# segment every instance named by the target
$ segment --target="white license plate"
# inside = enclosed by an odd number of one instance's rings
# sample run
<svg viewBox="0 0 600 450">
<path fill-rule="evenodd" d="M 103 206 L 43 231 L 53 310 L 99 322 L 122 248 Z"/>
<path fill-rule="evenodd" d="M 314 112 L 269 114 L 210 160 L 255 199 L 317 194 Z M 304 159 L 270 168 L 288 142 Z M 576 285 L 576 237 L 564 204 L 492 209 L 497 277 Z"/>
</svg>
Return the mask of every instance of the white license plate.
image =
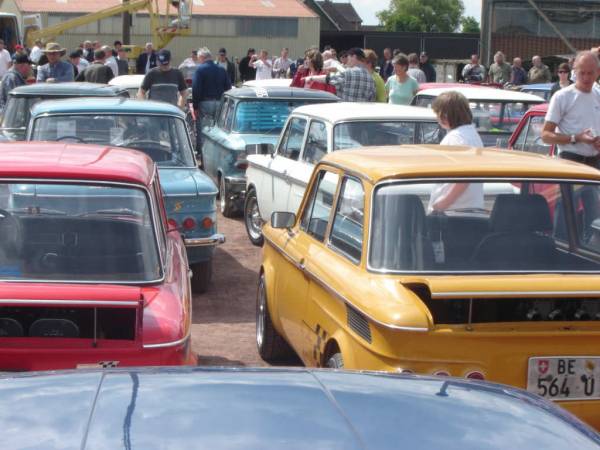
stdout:
<svg viewBox="0 0 600 450">
<path fill-rule="evenodd" d="M 596 356 L 590 357 L 534 357 L 529 359 L 528 368 L 527 390 L 548 399 L 555 400 L 587 400 L 600 399 L 600 357 Z"/>
</svg>

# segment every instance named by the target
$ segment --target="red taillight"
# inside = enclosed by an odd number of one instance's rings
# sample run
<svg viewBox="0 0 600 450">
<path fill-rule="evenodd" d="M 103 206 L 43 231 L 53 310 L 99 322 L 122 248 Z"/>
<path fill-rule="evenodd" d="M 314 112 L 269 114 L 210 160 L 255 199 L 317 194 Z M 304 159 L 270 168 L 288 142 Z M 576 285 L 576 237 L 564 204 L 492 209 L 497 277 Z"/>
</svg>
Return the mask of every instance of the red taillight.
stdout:
<svg viewBox="0 0 600 450">
<path fill-rule="evenodd" d="M 178 224 L 176 220 L 171 218 L 169 218 L 167 222 L 169 227 L 169 228 L 174 229 L 178 228 Z"/>
<path fill-rule="evenodd" d="M 194 229 L 196 226 L 196 221 L 191 217 L 187 217 L 182 223 L 182 225 L 183 229 L 188 230 Z"/>
<path fill-rule="evenodd" d="M 450 376 L 450 373 L 446 371 L 442 370 L 439 370 L 435 372 L 434 371 L 433 375 L 438 376 Z"/>
<path fill-rule="evenodd" d="M 214 223 L 212 219 L 209 217 L 205 217 L 202 221 L 201 223 L 203 228 L 206 229 L 208 229 L 212 227 Z"/>
<path fill-rule="evenodd" d="M 478 371 L 471 371 L 466 374 L 465 377 L 469 379 L 480 380 L 485 380 L 484 374 Z"/>
</svg>

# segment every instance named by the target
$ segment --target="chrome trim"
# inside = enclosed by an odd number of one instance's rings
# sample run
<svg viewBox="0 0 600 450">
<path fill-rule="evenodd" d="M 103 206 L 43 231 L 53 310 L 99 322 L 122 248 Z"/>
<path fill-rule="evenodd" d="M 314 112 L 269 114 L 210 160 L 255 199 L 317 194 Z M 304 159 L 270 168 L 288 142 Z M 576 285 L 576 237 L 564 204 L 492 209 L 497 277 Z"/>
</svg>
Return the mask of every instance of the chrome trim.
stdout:
<svg viewBox="0 0 600 450">
<path fill-rule="evenodd" d="M 374 197 L 377 190 L 382 186 L 393 184 L 412 184 L 421 183 L 432 184 L 441 182 L 456 181 L 465 181 L 485 183 L 508 181 L 522 181 L 568 183 L 593 184 L 600 185 L 600 176 L 596 179 L 592 178 L 588 179 L 545 177 L 505 177 L 507 176 L 495 177 L 491 176 L 487 178 L 458 176 L 457 177 L 401 178 L 403 174 L 396 174 L 394 179 L 384 179 L 376 183 L 371 191 L 368 231 L 366 266 L 367 271 L 373 273 L 411 275 L 416 274 L 427 275 L 431 274 L 448 275 L 496 274 L 521 274 L 525 273 L 530 274 L 550 273 L 571 274 L 592 274 L 599 273 L 599 271 L 543 271 L 480 271 L 476 270 L 462 271 L 415 271 L 405 270 L 405 271 L 385 269 L 373 269 L 370 264 L 372 233 L 374 202 Z"/>
<path fill-rule="evenodd" d="M 226 239 L 224 235 L 219 233 L 216 233 L 209 237 L 199 238 L 184 238 L 184 243 L 186 247 L 193 247 L 214 246 L 219 245 L 225 243 Z"/>
<path fill-rule="evenodd" d="M 164 343 L 154 344 L 143 344 L 142 348 L 147 349 L 166 348 L 171 347 L 178 346 L 186 342 L 191 336 L 191 327 L 190 325 L 188 333 L 182 338 L 178 340 Z"/>
<path fill-rule="evenodd" d="M 92 300 L 60 300 L 38 299 L 0 299 L 0 305 L 9 304 L 38 305 L 71 305 L 75 306 L 79 305 L 94 306 L 139 306 L 142 301 L 114 301 Z"/>
<path fill-rule="evenodd" d="M 420 332 L 428 332 L 429 328 L 417 327 L 399 326 L 394 324 L 386 323 L 374 318 L 370 315 L 366 313 L 345 297 L 337 292 L 325 282 L 311 271 L 307 269 L 305 265 L 295 261 L 289 254 L 279 247 L 271 240 L 267 236 L 263 235 L 265 242 L 269 244 L 279 253 L 295 267 L 318 284 L 331 295 L 346 305 L 348 305 L 360 313 L 370 321 L 380 326 L 390 329 L 399 331 Z"/>
<path fill-rule="evenodd" d="M 600 296 L 600 291 L 461 291 L 455 292 L 431 292 L 431 298 L 475 298 L 485 296 L 502 297 L 525 296 L 575 296 L 579 297 L 584 296 Z"/>
<path fill-rule="evenodd" d="M 216 196 L 218 192 L 219 191 L 210 191 L 212 192 L 200 193 L 195 193 L 187 194 L 189 193 L 177 194 L 168 194 L 164 195 L 165 200 L 176 199 L 180 197 L 201 197 Z"/>
</svg>

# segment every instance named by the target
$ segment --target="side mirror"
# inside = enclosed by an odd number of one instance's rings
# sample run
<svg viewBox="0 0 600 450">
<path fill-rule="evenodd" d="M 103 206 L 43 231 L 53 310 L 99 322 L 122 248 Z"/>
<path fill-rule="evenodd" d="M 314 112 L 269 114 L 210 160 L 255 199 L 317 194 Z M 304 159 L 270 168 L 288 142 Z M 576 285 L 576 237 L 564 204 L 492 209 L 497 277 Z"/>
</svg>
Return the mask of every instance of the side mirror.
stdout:
<svg viewBox="0 0 600 450">
<path fill-rule="evenodd" d="M 273 212 L 271 216 L 271 226 L 276 229 L 290 229 L 294 224 L 296 220 L 296 217 L 294 213 L 286 212 Z"/>
</svg>

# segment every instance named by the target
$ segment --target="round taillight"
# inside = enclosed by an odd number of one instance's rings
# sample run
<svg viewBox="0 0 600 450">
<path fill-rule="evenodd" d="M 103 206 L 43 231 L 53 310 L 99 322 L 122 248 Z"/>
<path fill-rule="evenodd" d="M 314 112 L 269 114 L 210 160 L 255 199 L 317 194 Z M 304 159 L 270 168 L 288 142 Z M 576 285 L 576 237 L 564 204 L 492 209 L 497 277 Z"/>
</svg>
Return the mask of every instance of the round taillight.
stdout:
<svg viewBox="0 0 600 450">
<path fill-rule="evenodd" d="M 212 227 L 214 223 L 212 219 L 209 217 L 205 217 L 202 221 L 201 223 L 203 228 L 208 229 Z"/>
<path fill-rule="evenodd" d="M 174 229 L 178 228 L 178 224 L 176 220 L 172 218 L 169 218 L 167 222 L 169 227 L 170 228 Z"/>
<path fill-rule="evenodd" d="M 435 372 L 434 371 L 433 375 L 438 376 L 450 376 L 450 373 L 446 371 L 442 370 L 439 370 Z"/>
<path fill-rule="evenodd" d="M 478 371 L 470 371 L 472 372 L 468 372 L 465 376 L 465 378 L 477 380 L 485 380 L 484 374 Z"/>
<path fill-rule="evenodd" d="M 196 227 L 196 221 L 191 217 L 187 217 L 182 223 L 182 227 L 186 230 L 190 230 Z"/>
</svg>

